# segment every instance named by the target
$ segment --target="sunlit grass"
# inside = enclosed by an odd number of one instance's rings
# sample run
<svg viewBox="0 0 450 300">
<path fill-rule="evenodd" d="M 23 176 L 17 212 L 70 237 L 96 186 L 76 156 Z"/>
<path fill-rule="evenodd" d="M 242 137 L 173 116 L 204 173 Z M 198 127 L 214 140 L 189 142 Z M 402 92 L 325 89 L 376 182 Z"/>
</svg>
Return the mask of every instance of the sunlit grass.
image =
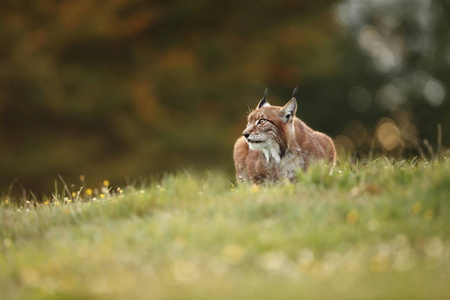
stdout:
<svg viewBox="0 0 450 300">
<path fill-rule="evenodd" d="M 343 163 L 330 174 L 325 166 L 313 166 L 307 174 L 299 174 L 299 183 L 272 186 L 232 185 L 225 177 L 212 173 L 194 176 L 187 173 L 172 175 L 151 184 L 118 189 L 105 180 L 100 187 L 67 192 L 57 191 L 46 203 L 12 202 L 5 197 L 0 203 L 0 289 L 5 299 L 83 299 L 87 298 L 104 299 L 234 299 L 365 298 L 449 298 L 450 292 L 446 287 L 450 279 L 450 162 L 445 160 L 430 162 L 393 162 L 383 158 L 367 164 Z"/>
</svg>

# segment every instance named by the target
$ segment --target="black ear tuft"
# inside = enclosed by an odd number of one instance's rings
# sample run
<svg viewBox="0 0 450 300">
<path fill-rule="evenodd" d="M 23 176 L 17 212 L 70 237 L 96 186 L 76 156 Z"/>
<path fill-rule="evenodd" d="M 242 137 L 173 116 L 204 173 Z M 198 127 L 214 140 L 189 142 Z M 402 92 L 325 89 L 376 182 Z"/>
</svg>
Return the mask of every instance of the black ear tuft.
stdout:
<svg viewBox="0 0 450 300">
<path fill-rule="evenodd" d="M 295 98 L 298 88 L 297 86 L 296 86 L 293 91 L 292 98 Z"/>
<path fill-rule="evenodd" d="M 266 86 L 265 91 L 263 97 L 260 101 L 257 107 L 257 109 L 262 108 L 260 107 L 271 106 L 269 102 L 268 103 L 266 99 L 268 92 L 268 90 Z"/>
</svg>

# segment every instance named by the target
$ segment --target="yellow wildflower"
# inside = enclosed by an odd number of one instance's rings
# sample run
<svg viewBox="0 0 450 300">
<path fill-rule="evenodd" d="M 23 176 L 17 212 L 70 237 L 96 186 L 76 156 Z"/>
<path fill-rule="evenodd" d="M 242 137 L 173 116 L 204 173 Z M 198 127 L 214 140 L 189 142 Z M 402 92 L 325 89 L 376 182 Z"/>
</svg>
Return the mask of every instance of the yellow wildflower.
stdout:
<svg viewBox="0 0 450 300">
<path fill-rule="evenodd" d="M 108 180 L 104 180 L 103 183 L 104 186 L 109 187 L 110 183 Z"/>
<path fill-rule="evenodd" d="M 355 224 L 358 220 L 359 218 L 359 214 L 357 210 L 353 209 L 354 210 L 349 211 L 346 218 L 347 223 L 351 224 Z"/>
<path fill-rule="evenodd" d="M 85 190 L 87 191 L 85 192 L 87 196 L 91 196 L 93 192 L 93 190 L 89 188 Z"/>
<path fill-rule="evenodd" d="M 223 257 L 228 263 L 235 264 L 242 260 L 245 254 L 245 249 L 238 245 L 230 244 L 232 245 L 228 245 L 223 249 L 222 254 Z"/>
<path fill-rule="evenodd" d="M 77 195 L 77 193 L 76 192 L 72 192 L 72 196 L 74 199 Z"/>
<path fill-rule="evenodd" d="M 105 195 L 102 193 L 100 194 L 100 198 L 104 198 Z"/>
<path fill-rule="evenodd" d="M 411 211 L 412 209 L 413 214 L 417 214 L 416 215 L 420 213 L 422 210 L 422 204 L 419 202 L 415 202 L 412 206 Z"/>
<path fill-rule="evenodd" d="M 254 184 L 253 184 L 250 189 L 251 193 L 255 194 L 259 193 L 260 189 L 260 187 L 258 185 Z"/>
</svg>

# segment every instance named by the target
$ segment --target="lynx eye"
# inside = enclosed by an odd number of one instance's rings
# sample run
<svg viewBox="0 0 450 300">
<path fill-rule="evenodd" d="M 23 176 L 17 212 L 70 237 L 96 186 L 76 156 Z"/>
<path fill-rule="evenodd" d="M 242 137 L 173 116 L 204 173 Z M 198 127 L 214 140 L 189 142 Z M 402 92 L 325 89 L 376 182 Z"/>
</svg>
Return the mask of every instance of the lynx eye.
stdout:
<svg viewBox="0 0 450 300">
<path fill-rule="evenodd" d="M 259 125 L 264 123 L 268 120 L 262 118 L 260 119 L 259 119 L 257 124 Z"/>
</svg>

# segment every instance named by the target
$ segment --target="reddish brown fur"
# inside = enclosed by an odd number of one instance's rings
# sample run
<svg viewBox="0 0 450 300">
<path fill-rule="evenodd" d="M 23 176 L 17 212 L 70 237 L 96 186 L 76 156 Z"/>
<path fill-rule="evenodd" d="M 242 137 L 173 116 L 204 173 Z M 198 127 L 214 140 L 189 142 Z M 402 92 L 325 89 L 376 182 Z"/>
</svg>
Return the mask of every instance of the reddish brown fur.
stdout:
<svg viewBox="0 0 450 300">
<path fill-rule="evenodd" d="M 295 181 L 297 170 L 301 168 L 306 171 L 312 160 L 326 160 L 334 166 L 336 153 L 332 139 L 326 135 L 312 129 L 294 115 L 297 107 L 295 97 L 283 107 L 271 106 L 262 100 L 255 111 L 251 112 L 248 118 L 249 124 L 243 133 L 248 135 L 249 141 L 242 137 L 237 140 L 234 147 L 234 158 L 237 182 L 248 181 L 257 184 L 265 182 L 278 182 L 285 179 Z M 253 147 L 267 147 L 260 149 L 252 149 L 248 146 L 250 141 Z M 269 142 L 258 142 L 258 138 Z M 276 149 L 271 152 L 265 149 Z M 276 153 L 271 156 L 266 153 Z M 287 113 L 288 108 L 292 110 Z M 273 148 L 268 145 L 275 145 Z"/>
</svg>

